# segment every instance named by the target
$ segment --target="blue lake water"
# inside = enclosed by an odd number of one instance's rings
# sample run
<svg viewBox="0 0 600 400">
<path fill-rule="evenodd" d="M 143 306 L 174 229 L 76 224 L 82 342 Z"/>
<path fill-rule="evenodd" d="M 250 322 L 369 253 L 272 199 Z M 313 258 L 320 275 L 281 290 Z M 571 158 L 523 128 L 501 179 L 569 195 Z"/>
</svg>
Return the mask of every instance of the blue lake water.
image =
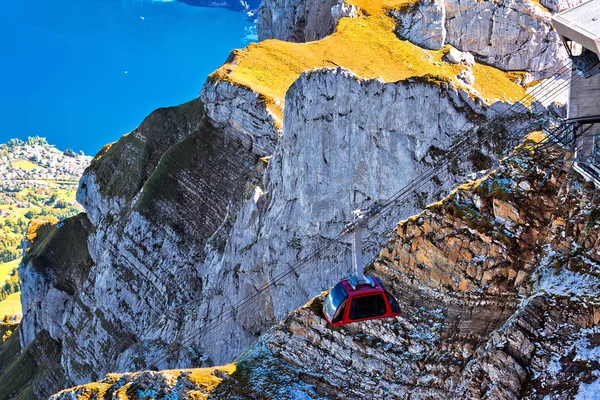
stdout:
<svg viewBox="0 0 600 400">
<path fill-rule="evenodd" d="M 245 13 L 218 8 L 195 7 L 174 1 L 169 2 L 118 0 L 0 0 L 0 144 L 13 137 L 42 136 L 61 149 L 69 148 L 94 155 L 105 143 L 114 141 L 137 126 L 153 109 L 179 104 L 196 97 L 208 74 L 224 62 L 232 49 L 242 47 L 254 38 L 253 27 Z"/>
</svg>

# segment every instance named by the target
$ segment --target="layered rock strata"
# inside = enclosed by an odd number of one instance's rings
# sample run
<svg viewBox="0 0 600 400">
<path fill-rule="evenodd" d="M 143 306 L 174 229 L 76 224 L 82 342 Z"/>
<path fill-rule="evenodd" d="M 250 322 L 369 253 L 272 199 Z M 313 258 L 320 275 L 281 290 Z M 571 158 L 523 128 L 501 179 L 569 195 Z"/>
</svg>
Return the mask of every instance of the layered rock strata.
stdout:
<svg viewBox="0 0 600 400">
<path fill-rule="evenodd" d="M 211 398 L 364 398 L 541 399 L 593 398 L 600 388 L 600 364 L 596 344 L 600 337 L 600 303 L 597 295 L 600 288 L 600 220 L 597 205 L 598 190 L 576 177 L 569 178 L 555 169 L 547 180 L 545 168 L 551 168 L 558 153 L 539 153 L 530 158 L 527 152 L 510 160 L 485 179 L 464 185 L 442 201 L 401 223 L 368 271 L 379 276 L 401 304 L 402 314 L 399 318 L 353 324 L 338 328 L 328 326 L 321 315 L 322 295 L 294 312 L 260 338 L 258 342 L 238 358 L 236 371 L 222 381 L 211 393 Z M 153 390 L 164 378 L 158 377 L 138 388 Z"/>
<path fill-rule="evenodd" d="M 23 290 L 24 315 L 21 345 L 25 347 L 44 330 L 62 344 L 61 362 L 70 382 L 86 382 L 116 368 L 115 357 L 139 341 L 139 336 L 168 308 L 196 297 L 204 285 L 201 265 L 208 249 L 221 249 L 241 204 L 251 195 L 260 175 L 263 162 L 240 141 L 211 126 L 205 118 L 202 103 L 197 100 L 178 107 L 156 110 L 139 128 L 99 153 L 81 181 L 78 197 L 88 213 L 41 231 L 20 267 Z"/>
<path fill-rule="evenodd" d="M 330 34 L 334 31 L 336 22 L 332 13 L 332 8 L 338 5 L 338 0 L 315 1 L 297 0 L 287 1 L 267 0 L 262 2 L 257 14 L 257 30 L 259 41 L 267 39 L 276 39 L 302 43 L 321 39 Z"/>
<path fill-rule="evenodd" d="M 295 266 L 319 246 L 330 243 L 350 217 L 350 211 L 388 197 L 422 173 L 463 134 L 509 107 L 501 102 L 490 106 L 442 80 L 414 79 L 392 83 L 360 79 L 345 69 L 325 69 L 306 73 L 290 88 L 286 100 L 284 134 L 265 168 L 262 148 L 209 120 L 199 99 L 181 106 L 155 111 L 140 127 L 100 153 L 82 178 L 78 197 L 92 225 L 82 232 L 64 230 L 87 240 L 87 252 L 93 263 L 87 276 L 71 294 L 53 281 L 51 258 L 36 270 L 31 257 L 22 268 L 25 280 L 48 282 L 42 291 L 31 287 L 27 296 L 43 298 L 44 308 L 29 307 L 21 343 L 25 346 L 37 333 L 47 329 L 62 345 L 62 365 L 70 382 L 82 383 L 116 371 L 207 365 L 231 360 L 274 323 L 349 272 L 349 244 L 346 240 L 300 269 Z M 506 119 L 472 137 L 477 144 L 408 201 L 394 209 L 394 214 L 380 220 L 368 242 L 367 252 L 372 254 L 380 248 L 384 232 L 400 217 L 409 215 L 442 193 L 466 171 L 491 165 L 489 157 L 503 153 L 514 136 L 509 135 L 503 124 L 515 123 Z M 266 293 L 239 310 L 236 305 L 274 280 Z M 53 244 L 42 240 L 38 246 L 52 252 Z"/>
<path fill-rule="evenodd" d="M 461 50 L 473 53 L 478 61 L 506 70 L 525 70 L 531 72 L 534 77 L 548 77 L 558 73 L 563 76 L 568 75 L 567 65 L 568 56 L 561 41 L 552 25 L 550 12 L 535 2 L 523 1 L 478 2 L 474 0 L 459 0 L 435 1 L 426 0 L 412 3 L 391 11 L 398 22 L 396 30 L 399 36 L 429 49 L 440 49 L 445 43 L 450 44 Z M 555 11 L 562 6 L 557 5 L 548 5 Z"/>
<path fill-rule="evenodd" d="M 81 290 L 88 276 L 92 263 L 87 247 L 87 242 L 92 226 L 86 215 L 82 213 L 54 226 L 50 223 L 44 224 L 36 229 L 33 247 L 25 240 L 26 255 L 19 267 L 19 274 L 22 290 L 21 301 L 23 313 L 19 331 L 22 348 L 28 346 L 40 331 L 45 330 L 55 340 L 61 340 L 64 334 L 62 321 L 65 309 L 65 304 L 72 300 L 72 296 Z"/>
</svg>

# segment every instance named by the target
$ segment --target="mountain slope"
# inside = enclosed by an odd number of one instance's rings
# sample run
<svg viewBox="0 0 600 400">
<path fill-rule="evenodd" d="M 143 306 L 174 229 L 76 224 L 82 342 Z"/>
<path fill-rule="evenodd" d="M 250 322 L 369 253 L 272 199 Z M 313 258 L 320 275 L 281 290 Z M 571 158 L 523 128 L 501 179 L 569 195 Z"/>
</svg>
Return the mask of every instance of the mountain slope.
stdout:
<svg viewBox="0 0 600 400">
<path fill-rule="evenodd" d="M 295 44 L 269 40 L 233 53 L 228 62 L 207 80 L 200 98 L 179 106 L 156 110 L 136 130 L 101 150 L 81 179 L 78 196 L 87 213 L 48 230 L 76 244 L 65 257 L 32 257 L 60 252 L 59 244 L 39 235 L 21 267 L 27 282 L 26 309 L 21 344 L 24 349 L 45 332 L 61 345 L 60 361 L 67 384 L 82 384 L 99 379 L 107 373 L 206 366 L 230 362 L 280 319 L 335 283 L 349 269 L 349 242 L 335 243 L 338 249 L 299 269 L 297 264 L 323 244 L 331 243 L 351 215 L 351 211 L 388 198 L 443 157 L 458 155 L 448 150 L 467 136 L 472 139 L 468 148 L 411 198 L 380 220 L 367 239 L 367 255 L 378 253 L 388 230 L 405 218 L 444 195 L 469 172 L 487 168 L 521 139 L 520 131 L 546 111 L 533 102 L 518 103 L 525 90 L 512 80 L 520 76 L 472 62 L 466 54 L 464 62 L 448 59 L 449 48 L 432 52 L 396 38 L 393 18 L 387 15 L 387 4 L 371 3 L 362 5 L 363 16 L 339 20 L 338 32 L 317 43 Z M 247 313 L 234 306 L 263 288 L 266 295 L 246 304 Z M 283 274 L 291 278 L 268 286 Z"/>
<path fill-rule="evenodd" d="M 395 233 L 367 271 L 380 277 L 401 304 L 402 316 L 395 319 L 358 323 L 339 328 L 328 327 L 321 314 L 322 295 L 295 311 L 261 337 L 258 342 L 238 358 L 236 370 L 215 387 L 209 398 L 408 398 L 547 398 L 554 399 L 591 398 L 599 389 L 600 366 L 595 345 L 600 337 L 600 304 L 597 295 L 600 288 L 600 227 L 597 204 L 598 190 L 576 177 L 567 177 L 556 170 L 545 180 L 545 169 L 551 166 L 557 154 L 537 153 L 532 156 L 524 154 L 501 165 L 500 169 L 482 180 L 464 185 L 440 202 L 432 204 L 423 212 L 399 223 Z M 163 378 L 159 374 L 135 385 L 139 390 L 154 389 Z M 69 398 L 68 390 L 54 398 Z"/>
</svg>

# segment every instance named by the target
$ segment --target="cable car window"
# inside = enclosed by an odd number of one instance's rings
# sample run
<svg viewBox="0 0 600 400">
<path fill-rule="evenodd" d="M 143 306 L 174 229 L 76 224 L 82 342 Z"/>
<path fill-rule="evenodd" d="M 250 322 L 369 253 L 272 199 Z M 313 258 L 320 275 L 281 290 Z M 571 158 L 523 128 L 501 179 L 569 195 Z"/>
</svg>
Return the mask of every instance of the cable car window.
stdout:
<svg viewBox="0 0 600 400">
<path fill-rule="evenodd" d="M 325 301 L 324 311 L 327 316 L 332 322 L 336 322 L 342 319 L 343 313 L 345 309 L 345 302 L 348 296 L 346 291 L 341 283 L 338 283 L 331 291 L 327 297 Z"/>
<path fill-rule="evenodd" d="M 347 302 L 345 299 L 343 302 L 338 308 L 335 314 L 331 320 L 333 322 L 338 322 L 342 320 L 345 310 Z"/>
<path fill-rule="evenodd" d="M 389 292 L 385 291 L 385 293 L 389 302 L 391 309 L 393 313 L 400 313 L 400 308 L 398 303 L 396 300 Z"/>
<path fill-rule="evenodd" d="M 358 297 L 353 299 L 351 305 L 349 318 L 353 320 L 380 316 L 386 313 L 386 308 L 384 299 L 382 294 L 375 294 L 377 295 Z"/>
</svg>

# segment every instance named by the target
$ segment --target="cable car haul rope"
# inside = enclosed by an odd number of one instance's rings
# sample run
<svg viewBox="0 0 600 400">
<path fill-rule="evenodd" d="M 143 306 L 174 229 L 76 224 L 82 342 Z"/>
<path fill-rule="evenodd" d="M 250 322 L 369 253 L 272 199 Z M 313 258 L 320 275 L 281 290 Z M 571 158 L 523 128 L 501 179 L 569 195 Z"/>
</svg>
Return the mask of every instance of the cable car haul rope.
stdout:
<svg viewBox="0 0 600 400">
<path fill-rule="evenodd" d="M 466 159 L 469 153 L 480 148 L 480 144 L 473 140 L 471 132 L 467 131 L 459 136 L 453 145 L 440 156 L 416 178 L 412 180 L 386 200 L 375 203 L 366 210 L 355 212 L 356 218 L 344 227 L 340 233 L 326 243 L 318 245 L 316 249 L 301 259 L 294 265 L 275 276 L 251 295 L 237 301 L 226 310 L 213 318 L 202 327 L 183 336 L 179 346 L 188 346 L 205 334 L 214 330 L 236 316 L 239 312 L 272 288 L 305 269 L 320 257 L 342 241 L 347 240 L 353 234 L 353 263 L 355 275 L 341 280 L 329 293 L 324 304 L 323 315 L 331 325 L 344 325 L 348 323 L 378 318 L 388 318 L 400 315 L 398 303 L 384 288 L 379 277 L 363 277 L 361 242 L 361 234 L 363 229 L 391 211 L 394 207 L 402 204 L 419 189 L 432 182 L 435 177 L 453 163 Z M 582 78 L 574 73 L 570 78 L 555 86 L 551 83 L 544 82 L 500 114 L 488 120 L 477 129 L 485 134 L 503 126 L 501 122 L 513 117 L 512 124 L 523 123 L 532 119 L 532 113 L 522 113 L 524 103 L 545 102 L 553 99 L 567 89 L 572 82 Z M 540 149 L 562 142 L 566 134 L 563 128 L 559 128 L 548 132 L 544 139 L 532 147 Z M 511 140 L 522 140 L 525 134 L 533 130 L 529 124 L 524 128 L 510 134 Z M 202 299 L 197 298 L 163 313 L 164 318 Z M 146 365 L 157 368 L 169 356 L 165 354 L 148 361 Z M 560 77 L 571 69 L 570 63 L 555 74 Z M 544 113 L 533 115 L 535 122 L 539 127 L 539 119 Z M 514 158 L 519 153 L 515 153 L 506 159 Z M 459 131 L 467 126 L 467 121 Z"/>
</svg>

